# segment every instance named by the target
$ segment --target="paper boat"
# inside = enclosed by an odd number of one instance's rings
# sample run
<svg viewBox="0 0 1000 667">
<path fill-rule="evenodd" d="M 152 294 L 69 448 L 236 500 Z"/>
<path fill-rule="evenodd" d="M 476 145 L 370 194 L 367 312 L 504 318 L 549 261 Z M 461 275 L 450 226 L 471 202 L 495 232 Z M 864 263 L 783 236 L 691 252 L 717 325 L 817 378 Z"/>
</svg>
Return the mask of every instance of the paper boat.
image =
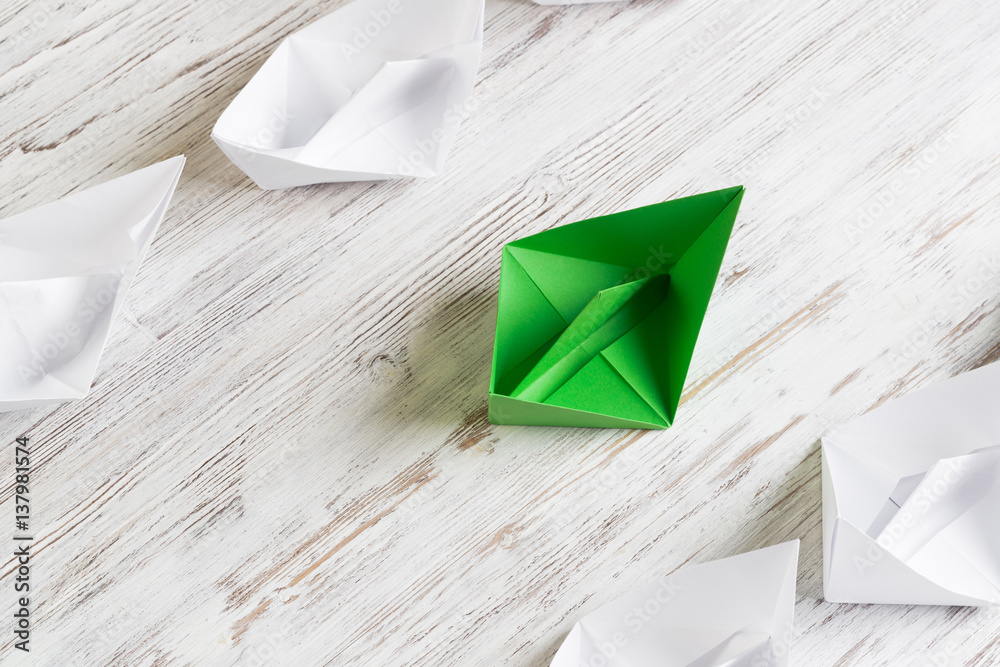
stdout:
<svg viewBox="0 0 1000 667">
<path fill-rule="evenodd" d="M 0 222 L 0 412 L 83 398 L 90 389 L 110 327 L 163 218 L 183 168 L 184 158 L 178 156 Z"/>
<path fill-rule="evenodd" d="M 489 418 L 493 424 L 513 424 L 664 429 L 673 423 L 696 342 L 723 259 L 744 191 L 741 186 L 684 198 L 566 225 L 506 244 L 502 254 L 496 336 L 490 385 Z"/>
<path fill-rule="evenodd" d="M 1000 363 L 995 363 L 890 402 L 822 438 L 825 599 L 834 602 L 985 606 L 1000 603 Z"/>
<path fill-rule="evenodd" d="M 287 38 L 221 115 L 211 135 L 228 157 L 263 189 L 279 189 L 318 183 L 433 176 L 440 172 L 461 120 L 472 112 L 470 98 L 481 53 L 484 0 L 357 0 Z"/>
<path fill-rule="evenodd" d="M 784 667 L 788 665 L 793 622 L 799 541 L 795 540 L 733 557 L 684 568 L 621 597 L 589 614 L 574 626 L 551 663 L 551 667 L 589 667 L 594 664 L 609 667 Z"/>
</svg>

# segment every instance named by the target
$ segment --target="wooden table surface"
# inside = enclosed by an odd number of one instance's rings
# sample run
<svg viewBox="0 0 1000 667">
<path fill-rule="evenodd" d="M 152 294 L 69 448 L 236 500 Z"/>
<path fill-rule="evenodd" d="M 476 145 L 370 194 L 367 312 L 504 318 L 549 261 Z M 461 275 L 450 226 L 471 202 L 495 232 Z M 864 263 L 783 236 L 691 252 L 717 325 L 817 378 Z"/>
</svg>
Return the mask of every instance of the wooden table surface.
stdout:
<svg viewBox="0 0 1000 667">
<path fill-rule="evenodd" d="M 12 0 L 0 6 L 0 216 L 9 216 L 182 152 L 189 160 L 170 209 L 114 327 L 91 393 L 80 402 L 0 415 L 0 441 L 28 434 L 33 452 L 32 652 L 13 650 L 13 557 L 2 561 L 0 661 L 4 665 L 546 665 L 574 622 L 606 601 L 677 568 L 801 537 L 793 660 L 794 665 L 1000 665 L 1000 610 L 832 604 L 822 600 L 820 438 L 825 431 L 893 398 L 1000 357 L 1000 4 L 986 0 L 722 0 L 658 0 L 550 8 L 519 0 L 487 0 L 483 59 L 475 94 L 443 176 L 429 180 L 316 186 L 263 192 L 224 157 L 208 136 L 217 116 L 284 37 L 345 3 L 280 0 Z M 691 367 L 676 426 L 659 432 L 491 426 L 485 416 L 501 244 L 558 224 L 742 183 L 747 192 Z M 12 488 L 4 485 L 0 517 L 13 523 Z M 3 464 L 12 480 L 13 450 Z"/>
</svg>

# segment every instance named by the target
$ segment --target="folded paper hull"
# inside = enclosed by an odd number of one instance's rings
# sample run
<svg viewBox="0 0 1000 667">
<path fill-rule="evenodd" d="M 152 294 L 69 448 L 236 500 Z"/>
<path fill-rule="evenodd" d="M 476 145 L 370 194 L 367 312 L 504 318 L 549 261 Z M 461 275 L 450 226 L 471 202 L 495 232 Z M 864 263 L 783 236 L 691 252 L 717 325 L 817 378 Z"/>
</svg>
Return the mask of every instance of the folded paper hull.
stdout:
<svg viewBox="0 0 1000 667">
<path fill-rule="evenodd" d="M 693 352 L 744 193 L 740 186 L 569 224 L 507 244 L 502 254 L 497 325 L 489 399 L 489 420 L 497 424 L 663 429 L 672 425 Z"/>
<path fill-rule="evenodd" d="M 232 161 L 263 189 L 282 189 L 308 184 L 433 176 L 440 172 L 462 120 L 474 110 L 470 99 L 480 57 L 482 42 L 483 0 L 357 0 L 286 39 L 219 118 L 211 136 Z"/>
<path fill-rule="evenodd" d="M 987 606 L 1000 604 L 1000 446 L 1000 364 L 992 364 L 895 400 L 828 434 L 823 440 L 824 592 L 831 602 Z"/>
<path fill-rule="evenodd" d="M 586 615 L 574 626 L 554 657 L 550 667 L 580 667 L 598 664 L 609 667 L 784 667 L 789 664 L 793 623 L 798 550 L 798 540 L 720 560 L 687 567 L 622 596 Z"/>
<path fill-rule="evenodd" d="M 0 247 L 0 411 L 29 408 L 80 398 L 88 393 L 112 324 L 163 217 L 184 165 L 184 157 L 176 157 L 0 222 L 0 233 L 5 241 Z"/>
</svg>

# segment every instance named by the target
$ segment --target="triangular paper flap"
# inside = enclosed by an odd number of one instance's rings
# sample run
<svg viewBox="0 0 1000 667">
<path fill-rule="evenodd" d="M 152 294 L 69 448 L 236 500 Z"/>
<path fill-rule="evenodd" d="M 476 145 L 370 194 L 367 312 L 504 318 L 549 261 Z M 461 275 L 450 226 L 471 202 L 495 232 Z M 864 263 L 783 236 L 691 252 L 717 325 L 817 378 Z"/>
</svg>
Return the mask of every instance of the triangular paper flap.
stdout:
<svg viewBox="0 0 1000 667">
<path fill-rule="evenodd" d="M 705 251 L 697 241 L 713 227 L 731 230 L 743 191 L 742 186 L 675 200 L 565 225 L 509 243 L 504 248 L 518 258 L 525 270 L 567 322 L 576 317 L 597 292 L 631 281 L 673 271 L 684 255 L 694 247 L 698 258 L 685 264 L 680 275 L 688 283 L 697 261 L 705 259 Z M 728 240 L 726 235 L 721 248 L 723 254 Z M 713 285 L 718 272 L 717 268 L 711 279 Z"/>
<path fill-rule="evenodd" d="M 384 74 L 393 76 L 398 83 L 377 77 L 357 95 L 359 99 L 379 82 L 383 90 L 392 84 L 396 89 L 392 113 L 370 111 L 366 114 L 368 124 L 379 124 L 361 140 L 354 142 L 326 164 L 327 168 L 337 171 L 383 171 L 397 177 L 429 177 L 437 175 L 443 168 L 446 157 L 454 143 L 462 119 L 469 114 L 472 107 L 467 101 L 476 77 L 481 42 L 447 49 L 419 60 L 386 63 Z M 342 111 L 348 112 L 350 103 Z"/>
<path fill-rule="evenodd" d="M 669 278 L 663 274 L 599 291 L 596 295 L 559 335 L 556 341 L 510 394 L 514 398 L 543 402 L 595 357 L 639 324 L 664 301 Z"/>
<path fill-rule="evenodd" d="M 822 440 L 822 458 L 824 469 L 829 468 L 831 494 L 835 499 L 836 516 L 847 518 L 858 526 L 870 526 L 882 510 L 887 499 L 900 481 L 891 472 L 880 467 L 866 455 L 858 455 L 853 447 L 844 446 L 844 440 L 834 435 L 827 435 Z"/>
<path fill-rule="evenodd" d="M 435 130 L 440 130 L 447 106 L 447 98 L 444 91 L 456 74 L 457 63 L 452 59 L 423 59 L 386 63 L 371 80 L 332 116 L 315 134 L 297 156 L 299 162 L 317 167 L 366 171 L 378 169 L 380 165 L 400 163 L 408 159 L 408 154 L 416 148 L 410 139 L 399 146 L 393 140 L 392 126 L 394 122 L 404 127 L 404 136 L 430 137 Z M 420 163 L 414 166 L 433 175 L 438 161 L 440 142 L 429 141 L 426 153 L 422 151 Z"/>
<path fill-rule="evenodd" d="M 498 394 L 489 394 L 489 423 L 497 424 L 574 427 L 649 429 L 663 429 L 667 426 L 661 423 L 634 421 L 621 418 L 553 405 L 522 401 Z"/>
<path fill-rule="evenodd" d="M 597 261 L 519 247 L 517 241 L 504 245 L 504 255 L 515 258 L 567 323 L 574 320 L 599 291 L 614 288 L 634 279 L 626 267 L 607 262 Z"/>
<path fill-rule="evenodd" d="M 717 647 L 719 656 L 725 655 L 729 638 L 719 629 L 686 628 L 662 628 L 656 634 L 648 633 L 633 636 L 623 625 L 620 618 L 597 618 L 598 614 L 593 614 L 574 626 L 553 658 L 550 667 L 584 667 L 594 664 L 601 664 L 607 667 L 642 667 L 647 664 L 659 667 L 687 667 L 693 665 L 740 665 L 730 660 L 721 663 L 710 659 Z M 714 648 L 707 654 L 700 654 L 697 646 Z"/>
<path fill-rule="evenodd" d="M 576 410 L 625 420 L 629 423 L 656 424 L 655 428 L 664 428 L 670 425 L 662 416 L 662 412 L 650 404 L 608 361 L 603 353 L 592 359 L 545 400 L 544 404 L 569 408 Z M 518 378 L 524 377 L 555 341 L 556 336 L 503 378 L 497 380 L 495 371 L 491 380 L 491 394 L 509 396 Z M 544 403 L 540 401 L 529 401 L 519 397 L 514 399 L 526 403 Z"/>
<path fill-rule="evenodd" d="M 507 377 L 526 360 L 548 343 L 553 343 L 560 332 L 568 325 L 526 272 L 517 258 L 504 249 L 502 258 L 495 342 L 490 391 L 497 392 L 500 387 L 510 386 L 504 393 L 515 386 L 522 376 L 511 379 Z M 530 367 L 521 371 L 526 374 Z"/>
<path fill-rule="evenodd" d="M 585 664 L 583 656 L 601 651 L 599 647 L 593 646 L 592 640 L 583 633 L 581 626 L 578 622 L 572 628 L 570 632 L 557 651 L 552 660 L 549 667 L 580 667 L 581 664 Z"/>
<path fill-rule="evenodd" d="M 646 402 L 603 356 L 598 355 L 571 377 L 554 393 L 544 403 L 598 414 L 603 414 L 638 423 L 652 423 L 663 429 L 669 425 L 655 409 Z"/>
<path fill-rule="evenodd" d="M 833 533 L 840 516 L 838 505 L 839 499 L 833 482 L 828 453 L 828 444 L 824 437 L 821 447 L 821 475 L 823 547 L 823 579 L 825 591 L 830 579 L 830 571 L 832 560 Z"/>
<path fill-rule="evenodd" d="M 887 524 L 874 539 L 881 544 L 887 544 L 894 554 L 906 563 L 945 529 L 1000 487 L 1000 446 L 964 456 L 940 460 L 926 473 Z M 996 505 L 1000 516 L 1000 504 Z"/>
<path fill-rule="evenodd" d="M 996 550 L 989 556 L 990 560 L 978 563 L 985 566 L 986 573 L 967 557 L 976 544 L 964 539 L 953 539 L 952 531 L 946 530 L 936 536 L 922 549 L 915 555 L 907 560 L 906 564 L 917 573 L 948 590 L 967 596 L 985 600 L 995 604 L 1000 604 L 1000 577 L 996 571 L 1000 566 Z M 991 531 L 995 532 L 998 517 L 993 514 L 991 524 L 978 526 L 977 535 L 988 535 Z M 996 580 L 992 579 L 987 575 L 990 568 Z"/>
<path fill-rule="evenodd" d="M 667 378 L 665 395 L 668 401 L 668 418 L 674 420 L 695 346 L 720 269 L 743 195 L 741 187 L 723 192 L 734 192 L 731 200 L 719 214 L 691 244 L 670 271 L 671 282 L 666 307 L 670 322 L 665 346 L 661 354 L 654 353 L 649 362 L 658 374 Z"/>
<path fill-rule="evenodd" d="M 667 425 L 672 424 L 675 407 L 668 394 L 665 352 L 671 320 L 668 305 L 665 299 L 660 305 L 631 330 L 606 349 L 601 354 L 634 390 Z"/>
<path fill-rule="evenodd" d="M 265 151 L 292 149 L 287 156 L 294 158 L 307 143 L 380 67 L 381 63 L 373 62 L 366 67 L 342 68 L 335 75 L 331 69 L 341 57 L 334 43 L 302 41 L 294 36 L 282 42 L 217 121 L 213 134 L 243 148 Z"/>
<path fill-rule="evenodd" d="M 794 584 L 797 568 L 799 541 L 788 542 L 731 557 L 683 568 L 664 579 L 678 590 L 674 602 L 658 614 L 656 623 L 688 627 L 727 625 L 729 634 L 756 623 L 763 627 L 773 627 L 776 615 L 786 619 L 794 606 Z"/>
<path fill-rule="evenodd" d="M 491 376 L 491 392 L 509 395 L 529 373 L 565 330 L 569 322 L 565 318 L 574 312 L 570 320 L 578 316 L 593 295 L 591 289 L 602 289 L 607 283 L 612 290 L 619 286 L 625 271 L 622 267 L 513 248 L 508 244 L 503 251 L 493 370 Z M 602 412 L 628 420 L 652 421 L 662 428 L 670 424 L 664 417 L 666 411 L 659 396 L 633 377 L 646 372 L 642 360 L 627 359 L 622 356 L 640 353 L 644 345 L 636 351 L 637 336 L 629 332 L 601 353 L 606 362 L 616 357 L 614 383 L 628 386 L 627 403 L 633 404 L 633 394 L 644 404 L 618 408 L 605 396 L 600 396 L 600 386 L 591 387 L 592 399 L 583 404 L 567 406 L 590 412 Z M 563 278 L 547 280 L 556 297 L 542 292 L 524 266 L 525 262 L 532 266 L 536 275 L 554 274 Z M 566 388 L 563 395 L 580 394 L 574 388 Z M 553 301 L 562 303 L 564 316 L 559 313 Z M 590 360 L 590 366 L 604 366 L 599 362 Z M 635 366 L 640 372 L 629 372 Z M 558 399 L 549 403 L 563 404 Z M 577 295 L 590 295 L 581 299 Z M 591 367 L 591 371 L 602 370 Z"/>
<path fill-rule="evenodd" d="M 0 308 L 0 343 L 6 364 L 0 364 L 0 411 L 82 397 L 90 387 L 113 320 L 163 218 L 183 167 L 184 157 L 176 157 L 1 222 L 0 228 L 11 241 L 45 259 L 29 266 L 7 265 L 0 286 L 4 303 Z"/>
<path fill-rule="evenodd" d="M 326 41 L 310 40 L 297 35 L 293 35 L 281 44 L 259 73 L 264 82 L 275 89 L 284 91 L 284 96 L 274 97 L 273 91 L 264 91 L 257 103 L 260 108 L 247 110 L 249 118 L 262 113 L 271 114 L 271 125 L 275 126 L 273 138 L 267 134 L 255 138 L 270 140 L 269 144 L 261 148 L 304 148 L 331 120 L 354 97 L 363 91 L 366 83 L 385 65 L 375 60 L 365 60 L 352 67 L 343 66 L 337 43 Z M 248 128 L 249 133 L 261 126 L 261 121 L 268 122 L 266 117 Z M 273 58 L 277 66 L 272 72 L 264 73 Z"/>
<path fill-rule="evenodd" d="M 864 456 L 893 473 L 897 479 L 928 470 L 939 459 L 964 455 L 973 450 L 998 444 L 1000 426 L 1000 363 L 993 363 L 892 400 L 851 422 L 832 431 L 828 437 L 837 439 L 864 452 Z"/>
<path fill-rule="evenodd" d="M 695 195 L 568 224 L 515 241 L 511 245 L 520 248 L 567 256 L 626 267 L 629 272 L 649 273 L 666 272 L 682 257 L 722 212 L 742 191 L 742 186 Z M 540 284 L 544 292 L 548 286 Z"/>
<path fill-rule="evenodd" d="M 833 524 L 829 551 L 823 555 L 828 561 L 828 575 L 824 579 L 824 596 L 829 602 L 925 605 L 966 605 L 981 606 L 990 603 L 986 600 L 961 595 L 936 584 L 918 573 L 884 549 L 857 527 L 845 519 L 836 519 Z"/>
<path fill-rule="evenodd" d="M 926 473 L 901 478 L 878 514 L 865 531 L 867 535 L 877 540 L 879 536 L 896 516 L 905 502 L 919 486 L 921 481 L 926 477 Z"/>
<path fill-rule="evenodd" d="M 945 529 L 939 537 L 960 548 L 962 557 L 974 569 L 989 581 L 991 593 L 982 595 L 995 604 L 1000 605 L 1000 592 L 996 592 L 1000 585 L 1000 532 L 996 528 L 1000 523 L 1000 490 L 995 489 L 990 495 Z"/>
<path fill-rule="evenodd" d="M 0 282 L 35 280 L 75 275 L 114 272 L 126 268 L 136 268 L 157 227 L 184 165 L 184 157 L 176 157 L 128 174 L 53 202 L 0 221 L 0 235 L 5 239 L 0 246 Z"/>
</svg>

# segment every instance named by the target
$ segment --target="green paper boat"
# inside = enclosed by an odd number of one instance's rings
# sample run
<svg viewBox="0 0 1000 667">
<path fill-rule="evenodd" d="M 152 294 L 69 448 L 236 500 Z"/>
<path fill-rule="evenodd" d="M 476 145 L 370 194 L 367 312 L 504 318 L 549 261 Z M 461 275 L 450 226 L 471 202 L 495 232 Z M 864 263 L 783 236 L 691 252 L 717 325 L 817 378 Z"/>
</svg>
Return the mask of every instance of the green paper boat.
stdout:
<svg viewBox="0 0 1000 667">
<path fill-rule="evenodd" d="M 497 325 L 489 393 L 489 421 L 496 424 L 665 429 L 673 423 L 693 352 L 745 189 L 737 186 L 569 224 L 506 244 L 502 254 Z"/>
</svg>

